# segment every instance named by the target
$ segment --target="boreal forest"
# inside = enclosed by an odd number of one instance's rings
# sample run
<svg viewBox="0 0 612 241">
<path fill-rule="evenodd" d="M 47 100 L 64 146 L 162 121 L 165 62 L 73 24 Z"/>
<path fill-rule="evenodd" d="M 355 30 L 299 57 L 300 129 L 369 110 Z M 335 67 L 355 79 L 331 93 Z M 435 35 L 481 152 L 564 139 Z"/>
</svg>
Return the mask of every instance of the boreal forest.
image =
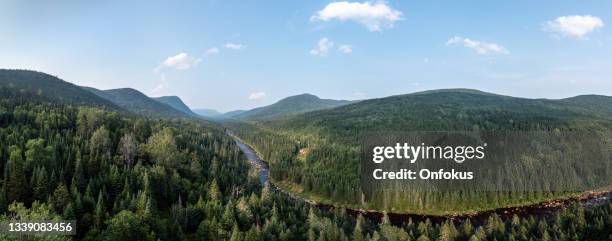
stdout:
<svg viewBox="0 0 612 241">
<path fill-rule="evenodd" d="M 506 216 L 494 214 L 478 220 L 467 217 L 434 219 L 424 218 L 393 220 L 383 212 L 380 217 L 350 211 L 345 208 L 358 206 L 360 201 L 358 153 L 355 140 L 358 130 L 384 126 L 388 129 L 410 128 L 414 129 L 527 128 L 531 129 L 580 128 L 602 131 L 612 128 L 608 103 L 584 97 L 557 101 L 529 101 L 462 91 L 445 92 L 447 103 L 425 94 L 389 98 L 397 104 L 382 103 L 378 100 L 355 102 L 325 102 L 321 108 L 312 107 L 319 101 L 306 105 L 308 110 L 286 113 L 269 109 L 229 120 L 205 119 L 188 112 L 175 101 L 171 105 L 128 90 L 102 94 L 97 90 L 74 85 L 44 73 L 22 70 L 0 70 L 0 221 L 17 220 L 76 220 L 75 235 L 28 234 L 17 235 L 0 232 L 0 240 L 227 240 L 235 241 L 300 240 L 318 241 L 347 240 L 419 240 L 492 240 L 503 241 L 526 240 L 612 240 L 612 202 L 608 199 L 599 200 L 596 204 L 576 203 L 560 207 L 545 213 Z M 468 207 L 488 209 L 522 201 L 534 202 L 557 197 L 555 193 L 536 193 L 522 199 L 506 193 L 489 195 Z M 270 165 L 271 182 L 260 183 L 258 170 L 249 162 L 232 137 L 226 134 L 229 130 L 253 147 Z M 457 201 L 448 208 L 468 208 L 467 204 L 442 194 L 423 195 L 428 201 L 445 200 Z M 428 210 L 410 203 L 406 208 Z M 310 200 L 334 205 L 321 207 Z M 424 104 L 431 111 L 421 111 Z M 516 108 L 529 111 L 519 113 Z M 265 113 L 274 113 L 269 119 Z M 283 106 L 285 110 L 296 110 Z"/>
</svg>

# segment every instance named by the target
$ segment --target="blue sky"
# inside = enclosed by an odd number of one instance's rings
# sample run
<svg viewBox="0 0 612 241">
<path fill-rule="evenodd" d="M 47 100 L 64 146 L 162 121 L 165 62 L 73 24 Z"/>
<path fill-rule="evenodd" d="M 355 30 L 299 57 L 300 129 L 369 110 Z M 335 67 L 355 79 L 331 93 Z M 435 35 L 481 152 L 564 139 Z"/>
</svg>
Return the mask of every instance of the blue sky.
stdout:
<svg viewBox="0 0 612 241">
<path fill-rule="evenodd" d="M 74 83 L 103 89 L 125 87 L 135 88 L 151 96 L 178 95 L 193 108 L 212 108 L 224 111 L 250 108 L 272 103 L 286 96 L 308 92 L 324 98 L 345 99 L 373 98 L 437 88 L 473 88 L 512 96 L 558 98 L 589 93 L 612 95 L 612 1 L 369 1 L 164 1 L 43 1 L 9 0 L 0 2 L 0 68 L 23 68 L 44 71 Z"/>
</svg>

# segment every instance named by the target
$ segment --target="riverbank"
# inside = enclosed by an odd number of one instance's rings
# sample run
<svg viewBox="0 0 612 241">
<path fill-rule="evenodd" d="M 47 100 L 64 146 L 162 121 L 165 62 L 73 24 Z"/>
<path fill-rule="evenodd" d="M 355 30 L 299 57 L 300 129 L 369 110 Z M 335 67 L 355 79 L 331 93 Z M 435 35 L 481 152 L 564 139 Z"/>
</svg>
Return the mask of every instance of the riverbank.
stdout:
<svg viewBox="0 0 612 241">
<path fill-rule="evenodd" d="M 522 217 L 533 215 L 548 215 L 564 207 L 576 204 L 586 207 L 608 203 L 612 198 L 612 190 L 606 189 L 573 194 L 562 197 L 544 201 L 486 210 L 481 210 L 465 212 L 447 213 L 437 213 L 399 212 L 386 212 L 375 210 L 368 210 L 351 207 L 348 205 L 338 205 L 330 204 L 331 201 L 321 198 L 313 199 L 300 193 L 300 188 L 289 183 L 270 180 L 268 175 L 269 171 L 269 167 L 267 162 L 261 159 L 255 150 L 239 138 L 228 132 L 228 133 L 235 141 L 254 167 L 260 170 L 260 181 L 263 184 L 268 183 L 275 190 L 283 193 L 296 200 L 310 204 L 319 208 L 327 210 L 332 209 L 344 209 L 348 214 L 365 216 L 375 220 L 379 220 L 386 214 L 392 223 L 396 224 L 400 224 L 409 220 L 416 221 L 424 220 L 428 219 L 434 222 L 442 222 L 449 219 L 454 220 L 470 219 L 474 223 L 482 222 L 490 216 L 495 214 L 503 218 L 511 218 L 515 215 Z"/>
</svg>

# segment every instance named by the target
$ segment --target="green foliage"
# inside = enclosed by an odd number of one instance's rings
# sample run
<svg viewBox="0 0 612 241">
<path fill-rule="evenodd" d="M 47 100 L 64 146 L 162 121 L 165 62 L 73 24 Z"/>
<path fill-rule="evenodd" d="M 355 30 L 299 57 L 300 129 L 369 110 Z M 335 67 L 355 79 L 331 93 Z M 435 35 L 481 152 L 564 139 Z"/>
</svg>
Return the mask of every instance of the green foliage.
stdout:
<svg viewBox="0 0 612 241">
<path fill-rule="evenodd" d="M 467 221 L 457 220 L 452 222 L 434 223 L 428 220 L 416 223 L 408 222 L 402 226 L 391 225 L 387 218 L 383 221 L 350 216 L 338 209 L 323 210 L 273 190 L 270 186 L 261 186 L 256 176 L 249 175 L 249 165 L 231 138 L 227 137 L 220 128 L 198 120 L 156 120 L 115 112 L 95 107 L 73 106 L 44 96 L 35 98 L 32 93 L 16 91 L 14 86 L 0 86 L 0 163 L 2 178 L 0 185 L 0 220 L 77 220 L 76 236 L 9 236 L 0 233 L 0 240 L 240 240 L 250 241 L 271 240 L 433 240 L 440 238 L 451 240 L 610 240 L 612 227 L 611 202 L 585 209 L 577 206 L 563 209 L 548 217 L 518 217 L 507 220 L 496 217 L 474 225 Z M 318 185 L 333 196 L 348 197 L 350 182 L 329 182 L 336 177 L 325 174 L 319 180 L 309 168 L 304 174 L 300 173 L 306 166 L 329 165 L 350 167 L 350 161 L 337 165 L 337 158 L 320 164 L 316 157 L 337 155 L 330 149 L 313 148 L 320 143 L 317 139 L 301 139 L 290 132 L 281 134 L 267 131 L 265 137 L 274 136 L 274 143 L 288 153 L 272 152 L 272 146 L 259 146 L 267 155 L 279 157 L 272 164 L 276 170 L 294 170 L 289 176 L 286 172 L 274 172 L 276 178 L 282 177 L 300 184 L 303 177 L 311 183 L 311 191 L 318 190 Z M 338 145 L 343 154 L 335 157 L 351 158 L 352 149 L 347 145 Z M 310 148 L 309 154 L 302 158 L 291 159 L 303 148 Z M 288 162 L 281 161 L 280 157 L 289 157 Z M 296 169 L 290 169 L 290 164 L 295 164 Z M 166 150 L 174 154 L 166 156 Z"/>
<path fill-rule="evenodd" d="M 59 213 L 63 213 L 65 208 L 71 201 L 70 193 L 68 191 L 67 187 L 62 183 L 60 183 L 55 190 L 50 200 L 53 206 L 54 210 L 55 210 Z"/>
<path fill-rule="evenodd" d="M 163 97 L 158 97 L 152 98 L 155 100 L 168 105 L 175 109 L 180 111 L 190 116 L 197 117 L 197 114 L 195 113 L 185 104 L 183 102 L 178 96 L 161 96 Z"/>
<path fill-rule="evenodd" d="M 320 99 L 319 97 L 309 94 L 303 94 L 285 98 L 271 105 L 266 106 L 235 114 L 232 113 L 227 117 L 245 119 L 268 119 L 312 111 L 331 108 L 349 104 L 351 101 L 324 99 Z"/>
<path fill-rule="evenodd" d="M 173 168 L 176 166 L 177 162 L 180 157 L 176 156 L 179 154 L 177 148 L 173 134 L 171 129 L 165 128 L 159 132 L 155 133 L 148 139 L 146 144 L 143 149 L 153 158 L 153 162 L 168 168 Z"/>
<path fill-rule="evenodd" d="M 135 214 L 130 211 L 124 211 L 126 210 L 120 212 L 108 220 L 106 229 L 103 231 L 102 235 L 104 240 L 113 241 L 132 241 L 134 240 L 151 241 L 155 240 L 155 236 L 151 229 L 148 222 L 145 217 L 140 216 Z"/>
<path fill-rule="evenodd" d="M 167 104 L 147 96 L 135 89 L 127 88 L 104 90 L 100 90 L 89 87 L 83 87 L 85 91 L 89 91 L 94 94 L 117 105 L 130 112 L 150 117 L 159 118 L 182 118 L 189 117 L 189 115 Z"/>
<path fill-rule="evenodd" d="M 9 212 L 13 212 L 14 216 L 11 220 L 36 221 L 58 221 L 63 220 L 61 216 L 52 211 L 51 207 L 43 203 L 37 202 L 32 203 L 30 208 L 25 207 L 23 203 L 15 202 L 9 206 Z M 5 233 L 0 233 L 0 240 L 13 240 L 36 241 L 48 240 L 51 241 L 66 241 L 71 240 L 68 236 L 58 235 L 49 235 L 37 234 L 25 236 L 16 236 L 8 235 Z M 9 220 L 5 217 L 0 217 L 0 220 L 5 221 Z"/>
<path fill-rule="evenodd" d="M 612 97 L 588 96 L 559 100 L 527 99 L 496 95 L 477 91 L 460 89 L 432 91 L 362 101 L 330 109 L 309 112 L 287 117 L 245 122 L 238 121 L 224 123 L 232 132 L 254 148 L 270 165 L 270 176 L 273 181 L 284 184 L 288 183 L 302 194 L 316 201 L 358 208 L 401 211 L 418 211 L 422 213 L 449 213 L 488 209 L 511 205 L 536 202 L 566 194 L 561 192 L 505 193 L 457 192 L 405 193 L 398 195 L 377 195 L 373 198 L 364 198 L 360 185 L 360 139 L 365 132 L 388 131 L 425 131 L 518 130 L 522 131 L 537 130 L 581 130 L 598 131 L 604 135 L 612 130 L 612 115 L 605 114 L 612 102 Z"/>
<path fill-rule="evenodd" d="M 8 161 L 5 166 L 4 183 L 4 189 L 7 193 L 8 201 L 10 203 L 17 201 L 26 199 L 27 191 L 26 179 L 25 172 L 23 165 L 23 161 L 22 154 L 21 150 L 15 145 L 8 147 L 9 157 Z"/>
<path fill-rule="evenodd" d="M 0 95 L 0 167 L 3 180 L 0 184 L 0 211 L 3 219 L 14 217 L 16 212 L 43 213 L 47 219 L 77 219 L 75 240 L 180 240 L 196 233 L 199 224 L 204 220 L 223 220 L 224 225 L 217 221 L 213 232 L 217 235 L 225 234 L 229 240 L 238 221 L 232 196 L 240 190 L 248 197 L 257 189 L 256 180 L 247 179 L 249 165 L 244 160 L 232 139 L 226 136 L 221 129 L 204 121 L 196 120 L 153 120 L 88 106 L 76 107 L 46 100 L 13 98 L 15 92 L 5 89 L 10 95 Z M 254 216 L 250 208 L 242 206 L 241 213 L 244 220 L 239 226 L 241 235 L 235 234 L 235 238 L 242 237 L 242 230 L 247 230 Z M 21 206 L 8 206 L 16 200 Z M 30 240 L 44 240 L 36 235 Z M 174 205 L 182 197 L 181 205 Z M 205 200 L 198 197 L 212 197 Z"/>
<path fill-rule="evenodd" d="M 51 146 L 45 146 L 44 139 L 39 138 L 30 140 L 26 143 L 26 150 L 25 154 L 26 158 L 26 162 L 25 167 L 28 169 L 33 166 L 48 166 L 53 163 L 49 163 L 52 158 L 53 150 Z"/>
<path fill-rule="evenodd" d="M 50 101 L 70 105 L 82 105 L 102 107 L 112 110 L 120 110 L 120 107 L 81 88 L 71 83 L 66 82 L 54 76 L 35 71 L 25 70 L 18 70 L 0 69 L 0 96 L 16 98 L 16 100 L 28 102 L 34 100 Z"/>
</svg>

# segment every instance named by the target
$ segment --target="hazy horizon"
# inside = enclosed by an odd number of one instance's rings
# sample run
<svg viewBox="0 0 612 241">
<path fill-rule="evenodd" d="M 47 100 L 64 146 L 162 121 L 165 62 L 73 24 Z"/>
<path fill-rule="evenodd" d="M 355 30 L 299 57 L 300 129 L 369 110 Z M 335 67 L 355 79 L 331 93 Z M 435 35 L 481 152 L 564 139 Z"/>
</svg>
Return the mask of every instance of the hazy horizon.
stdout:
<svg viewBox="0 0 612 241">
<path fill-rule="evenodd" d="M 353 1 L 261 2 L 227 1 L 188 1 L 177 3 L 162 3 L 143 1 L 123 2 L 113 1 L 93 3 L 66 1 L 47 2 L 10 0 L 0 3 L 0 68 L 30 69 L 51 74 L 74 84 L 102 89 L 133 88 L 153 97 L 171 95 L 179 96 L 191 109 L 214 109 L 222 112 L 266 106 L 286 97 L 308 92 L 326 99 L 368 99 L 435 89 L 466 88 L 518 97 L 559 99 L 584 94 L 611 95 L 612 85 L 612 34 L 608 25 L 612 16 L 612 2 L 550 1 L 474 2 L 478 8 L 458 2 Z"/>
<path fill-rule="evenodd" d="M 403 93 L 395 94 L 384 96 L 368 98 L 356 99 L 346 99 L 330 98 L 318 95 L 317 93 L 309 93 L 307 92 L 292 94 L 276 99 L 271 99 L 270 103 L 261 105 L 246 109 L 238 109 L 238 108 L 226 110 L 221 110 L 212 108 L 204 107 L 194 107 L 186 103 L 185 104 L 192 110 L 213 110 L 222 113 L 232 112 L 233 111 L 248 110 L 273 104 L 285 98 L 305 94 L 309 94 L 314 95 L 321 99 L 346 100 L 354 101 L 381 98 L 393 96 L 397 95 L 410 94 L 427 91 L 446 90 L 466 89 L 482 91 L 484 92 L 501 95 L 521 98 L 536 99 L 548 99 L 552 100 L 559 99 L 569 98 L 581 95 L 592 95 L 595 93 L 584 93 L 570 96 L 566 96 L 557 98 L 535 97 L 516 96 L 490 91 L 479 89 L 463 88 L 457 87 L 459 88 L 451 88 L 429 89 Z M 169 95 L 146 95 L 152 98 L 156 98 L 166 96 L 176 96 L 185 102 L 185 100 L 179 95 L 167 94 Z M 131 88 L 132 87 L 118 87 L 120 88 L 100 89 L 103 90 L 107 90 L 127 88 Z M 608 94 L 603 94 L 603 95 L 612 97 L 612 95 Z M 135 89 L 137 88 L 132 88 L 137 90 L 141 92 L 147 94 L 141 90 Z M 92 87 L 90 86 L 81 86 L 84 87 Z"/>
</svg>

